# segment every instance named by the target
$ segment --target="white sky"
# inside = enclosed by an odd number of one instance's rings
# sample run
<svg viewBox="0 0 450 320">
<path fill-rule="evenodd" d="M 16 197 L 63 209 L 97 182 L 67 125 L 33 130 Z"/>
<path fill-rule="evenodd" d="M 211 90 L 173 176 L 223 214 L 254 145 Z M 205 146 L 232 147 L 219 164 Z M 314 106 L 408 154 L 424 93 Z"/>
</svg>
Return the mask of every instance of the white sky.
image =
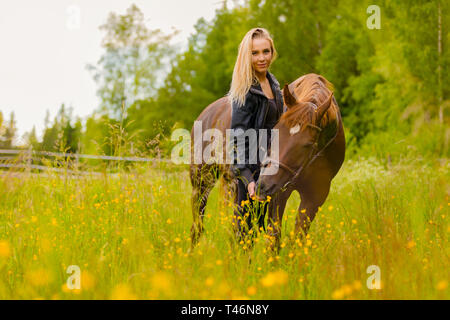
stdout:
<svg viewBox="0 0 450 320">
<path fill-rule="evenodd" d="M 22 143 L 20 137 L 35 125 L 39 138 L 43 132 L 46 110 L 49 109 L 51 122 L 62 102 L 74 108 L 73 114 L 84 118 L 97 108 L 96 85 L 85 66 L 89 63 L 96 64 L 102 53 L 100 45 L 103 35 L 98 28 L 105 22 L 109 13 L 113 11 L 122 15 L 133 2 L 139 7 L 147 20 L 147 26 L 152 29 L 158 28 L 169 34 L 173 27 L 181 31 L 173 43 L 186 43 L 188 37 L 194 30 L 193 25 L 201 16 L 210 21 L 223 3 L 219 0 L 38 0 L 5 0 L 0 3 L 0 110 L 8 121 L 11 110 L 15 112 L 19 138 L 16 143 Z M 80 12 L 79 27 L 76 26 L 76 10 Z"/>
</svg>

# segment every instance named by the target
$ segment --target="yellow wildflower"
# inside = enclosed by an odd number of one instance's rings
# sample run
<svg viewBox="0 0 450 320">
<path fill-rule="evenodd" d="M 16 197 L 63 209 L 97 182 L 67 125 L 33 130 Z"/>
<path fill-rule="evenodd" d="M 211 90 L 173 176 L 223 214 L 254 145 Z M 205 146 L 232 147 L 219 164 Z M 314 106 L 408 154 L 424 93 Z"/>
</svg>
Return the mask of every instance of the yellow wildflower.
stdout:
<svg viewBox="0 0 450 320">
<path fill-rule="evenodd" d="M 95 286 L 96 282 L 95 278 L 94 277 L 90 272 L 86 271 L 82 271 L 81 274 L 81 280 L 80 278 L 81 288 L 83 290 L 89 290 L 93 288 Z"/>
<path fill-rule="evenodd" d="M 111 297 L 112 300 L 136 300 L 137 296 L 133 293 L 130 287 L 126 284 L 118 284 L 113 290 Z"/>
<path fill-rule="evenodd" d="M 281 270 L 273 272 L 269 272 L 265 277 L 260 280 L 262 285 L 265 287 L 270 287 L 276 285 L 283 285 L 287 282 L 288 278 L 288 274 L 284 271 L 282 270 Z"/>
<path fill-rule="evenodd" d="M 10 247 L 8 242 L 4 240 L 1 240 L 0 243 L 0 256 L 1 258 L 5 258 L 9 257 L 10 253 Z"/>
<path fill-rule="evenodd" d="M 448 282 L 446 280 L 442 280 L 440 281 L 439 281 L 436 287 L 437 290 L 442 291 L 446 289 L 448 285 Z"/>
<path fill-rule="evenodd" d="M 247 288 L 247 294 L 250 296 L 255 295 L 257 290 L 256 287 L 252 286 L 251 286 Z"/>
<path fill-rule="evenodd" d="M 339 300 L 343 298 L 344 297 L 344 293 L 343 290 L 339 289 L 335 290 L 332 294 L 332 298 L 336 300 Z"/>
<path fill-rule="evenodd" d="M 25 278 L 27 282 L 31 284 L 33 286 L 38 287 L 42 286 L 47 285 L 51 282 L 52 282 L 52 278 L 49 272 L 45 269 L 36 269 L 38 270 L 33 270 L 29 271 L 25 274 Z"/>
<path fill-rule="evenodd" d="M 157 292 L 161 292 L 166 294 L 170 294 L 172 291 L 172 281 L 168 273 L 162 272 L 158 272 L 154 274 L 150 280 L 153 289 L 157 291 Z"/>
<path fill-rule="evenodd" d="M 214 282 L 214 278 L 210 276 L 211 277 L 208 277 L 205 281 L 205 285 L 209 287 L 213 286 Z"/>
<path fill-rule="evenodd" d="M 407 243 L 406 247 L 409 249 L 413 248 L 416 244 L 415 241 L 411 240 Z"/>
</svg>

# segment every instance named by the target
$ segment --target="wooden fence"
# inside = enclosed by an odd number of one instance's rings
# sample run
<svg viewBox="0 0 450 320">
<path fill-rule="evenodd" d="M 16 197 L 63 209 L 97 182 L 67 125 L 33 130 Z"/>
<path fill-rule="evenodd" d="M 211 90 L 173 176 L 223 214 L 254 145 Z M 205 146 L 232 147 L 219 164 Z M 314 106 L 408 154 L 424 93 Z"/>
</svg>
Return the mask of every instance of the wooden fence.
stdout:
<svg viewBox="0 0 450 320">
<path fill-rule="evenodd" d="M 155 158 L 133 157 L 125 157 L 101 155 L 77 154 L 71 153 L 40 151 L 29 149 L 18 150 L 14 149 L 0 149 L 0 168 L 10 169 L 25 170 L 53 171 L 63 173 L 90 174 L 100 174 L 100 172 L 79 170 L 87 165 L 79 161 L 83 159 L 90 160 L 98 160 L 102 162 L 108 162 L 112 161 L 125 162 L 159 163 L 172 163 L 171 159 Z M 43 166 L 43 162 L 47 162 L 47 164 Z"/>
</svg>

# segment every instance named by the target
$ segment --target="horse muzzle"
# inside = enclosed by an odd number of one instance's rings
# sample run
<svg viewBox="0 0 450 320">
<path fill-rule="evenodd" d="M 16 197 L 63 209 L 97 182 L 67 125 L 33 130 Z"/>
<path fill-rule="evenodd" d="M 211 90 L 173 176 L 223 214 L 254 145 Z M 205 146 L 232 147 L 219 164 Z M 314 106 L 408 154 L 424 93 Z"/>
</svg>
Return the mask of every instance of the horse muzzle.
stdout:
<svg viewBox="0 0 450 320">
<path fill-rule="evenodd" d="M 265 184 L 258 181 L 256 184 L 255 191 L 256 189 L 256 199 L 258 199 L 260 201 L 265 201 L 267 197 L 268 196 L 272 196 L 274 192 L 273 191 L 276 186 L 277 185 L 271 185 L 268 189 Z"/>
</svg>

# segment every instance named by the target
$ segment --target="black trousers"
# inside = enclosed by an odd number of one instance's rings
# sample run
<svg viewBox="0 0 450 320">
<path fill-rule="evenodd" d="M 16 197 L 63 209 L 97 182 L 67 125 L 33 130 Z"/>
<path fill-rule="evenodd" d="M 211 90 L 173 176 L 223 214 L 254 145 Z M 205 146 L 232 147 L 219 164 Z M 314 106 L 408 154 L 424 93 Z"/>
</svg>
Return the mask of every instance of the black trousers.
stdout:
<svg viewBox="0 0 450 320">
<path fill-rule="evenodd" d="M 257 222 L 257 228 L 262 227 L 265 231 L 264 219 L 266 215 L 269 203 L 264 203 L 264 204 L 256 200 L 251 199 L 247 189 L 242 181 L 243 177 L 238 177 L 237 191 L 235 203 L 234 215 L 236 219 L 237 223 L 238 231 L 240 236 L 244 236 L 248 231 L 254 228 L 254 220 L 258 221 Z M 260 172 L 258 170 L 254 172 L 254 180 L 257 181 Z M 249 202 L 243 205 L 243 201 L 247 201 Z"/>
</svg>

